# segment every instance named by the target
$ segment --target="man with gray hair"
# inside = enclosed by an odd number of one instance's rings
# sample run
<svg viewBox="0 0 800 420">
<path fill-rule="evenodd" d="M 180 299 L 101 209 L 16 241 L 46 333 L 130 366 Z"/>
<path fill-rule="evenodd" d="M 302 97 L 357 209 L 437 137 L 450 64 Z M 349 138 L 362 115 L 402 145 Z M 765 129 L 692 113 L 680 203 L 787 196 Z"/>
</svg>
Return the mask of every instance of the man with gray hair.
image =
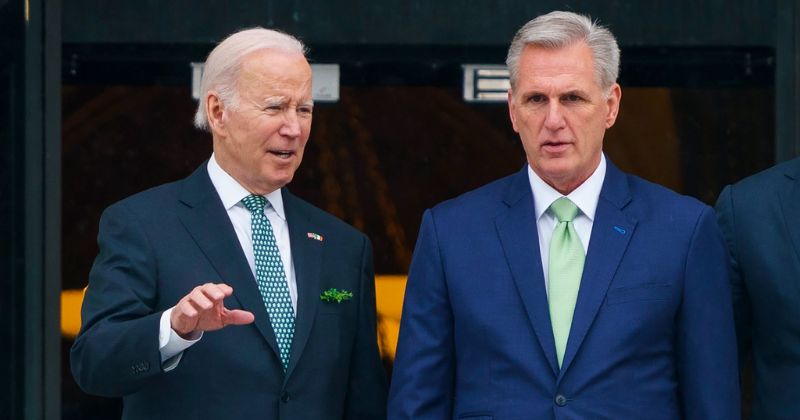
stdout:
<svg viewBox="0 0 800 420">
<path fill-rule="evenodd" d="M 513 128 L 520 136 L 528 163 L 519 172 L 425 211 L 409 274 L 389 401 L 389 419 L 704 419 L 739 419 L 736 350 L 725 247 L 710 207 L 619 170 L 602 154 L 603 134 L 615 123 L 622 94 L 618 83 L 619 49 L 612 34 L 583 15 L 554 11 L 526 23 L 515 36 L 506 59 L 512 79 L 507 101 Z"/>
<path fill-rule="evenodd" d="M 386 381 L 377 350 L 374 283 L 371 244 L 364 234 L 293 195 L 286 188 L 301 162 L 312 121 L 311 69 L 305 57 L 305 47 L 293 36 L 257 27 L 235 33 L 218 45 L 208 56 L 195 123 L 212 134 L 214 154 L 188 178 L 139 193 L 109 207 L 101 218 L 98 239 L 100 252 L 93 265 L 82 309 L 82 326 L 71 352 L 71 367 L 79 387 L 92 394 L 124 397 L 123 419 L 385 419 Z"/>
</svg>

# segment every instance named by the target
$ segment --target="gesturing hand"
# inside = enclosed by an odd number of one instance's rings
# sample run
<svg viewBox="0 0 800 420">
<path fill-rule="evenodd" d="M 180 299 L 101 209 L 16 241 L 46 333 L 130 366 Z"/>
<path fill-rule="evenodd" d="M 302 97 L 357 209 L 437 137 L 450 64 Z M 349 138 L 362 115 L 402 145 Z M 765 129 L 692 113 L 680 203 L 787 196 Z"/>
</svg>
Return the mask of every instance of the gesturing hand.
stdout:
<svg viewBox="0 0 800 420">
<path fill-rule="evenodd" d="M 254 315 L 250 312 L 242 310 L 230 310 L 224 307 L 223 299 L 233 293 L 233 288 L 223 283 L 217 284 L 207 283 L 195 288 L 178 302 L 172 311 L 170 319 L 172 329 L 185 339 L 195 338 L 200 332 L 217 330 L 229 325 L 244 325 L 254 322 Z"/>
</svg>

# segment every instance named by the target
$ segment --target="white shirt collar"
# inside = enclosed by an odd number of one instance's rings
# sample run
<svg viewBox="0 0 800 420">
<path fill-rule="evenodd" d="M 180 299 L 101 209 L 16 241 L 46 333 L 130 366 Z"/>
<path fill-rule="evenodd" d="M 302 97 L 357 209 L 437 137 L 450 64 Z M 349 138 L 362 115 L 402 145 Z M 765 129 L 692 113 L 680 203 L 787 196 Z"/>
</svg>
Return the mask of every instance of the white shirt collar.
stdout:
<svg viewBox="0 0 800 420">
<path fill-rule="evenodd" d="M 242 186 L 231 176 L 220 167 L 212 153 L 207 165 L 209 176 L 223 204 L 224 208 L 228 211 L 232 208 L 237 205 L 243 206 L 240 201 L 251 194 L 251 193 Z M 264 196 L 281 219 L 286 220 L 282 198 L 281 189 L 278 189 Z"/>
<path fill-rule="evenodd" d="M 603 153 L 598 166 L 590 177 L 574 190 L 566 196 L 580 209 L 581 213 L 593 221 L 595 214 L 606 171 L 606 161 Z M 559 192 L 542 180 L 532 169 L 528 164 L 528 175 L 534 199 L 536 216 L 536 220 L 540 219 L 554 201 L 564 196 Z"/>
</svg>

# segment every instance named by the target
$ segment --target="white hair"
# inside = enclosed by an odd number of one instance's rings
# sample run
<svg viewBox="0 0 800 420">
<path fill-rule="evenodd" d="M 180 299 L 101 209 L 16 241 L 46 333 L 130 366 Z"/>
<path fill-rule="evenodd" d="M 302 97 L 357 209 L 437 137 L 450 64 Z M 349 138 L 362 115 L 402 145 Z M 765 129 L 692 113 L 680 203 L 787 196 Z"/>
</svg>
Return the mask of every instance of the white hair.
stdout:
<svg viewBox="0 0 800 420">
<path fill-rule="evenodd" d="M 533 45 L 549 49 L 557 49 L 566 47 L 581 41 L 585 42 L 592 52 L 598 81 L 604 90 L 609 89 L 617 80 L 619 71 L 620 51 L 614 36 L 607 28 L 592 21 L 590 17 L 570 12 L 554 11 L 547 14 L 539 16 L 525 24 L 515 35 L 510 46 L 506 60 L 506 64 L 509 70 L 511 86 L 514 86 L 518 76 L 518 67 L 521 54 L 526 45 Z"/>
<path fill-rule="evenodd" d="M 255 27 L 237 32 L 227 37 L 213 49 L 206 60 L 200 84 L 200 99 L 194 119 L 194 124 L 197 128 L 208 130 L 208 123 L 205 97 L 209 91 L 215 91 L 224 105 L 235 108 L 239 101 L 237 82 L 243 58 L 251 53 L 265 49 L 278 49 L 301 54 L 305 56 L 306 48 L 298 39 L 285 33 L 259 27 Z"/>
</svg>

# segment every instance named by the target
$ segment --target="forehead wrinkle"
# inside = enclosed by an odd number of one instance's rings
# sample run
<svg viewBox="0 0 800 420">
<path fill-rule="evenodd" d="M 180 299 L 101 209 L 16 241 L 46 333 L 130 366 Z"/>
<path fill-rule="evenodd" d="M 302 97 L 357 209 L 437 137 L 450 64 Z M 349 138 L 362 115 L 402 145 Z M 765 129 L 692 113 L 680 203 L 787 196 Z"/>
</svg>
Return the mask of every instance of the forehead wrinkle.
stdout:
<svg viewBox="0 0 800 420">
<path fill-rule="evenodd" d="M 255 100 L 272 95 L 290 98 L 301 91 L 303 96 L 310 95 L 311 69 L 304 57 L 278 50 L 257 50 L 243 59 L 236 84 L 241 95 L 255 96 Z M 275 68 L 283 69 L 289 71 L 279 71 Z"/>
<path fill-rule="evenodd" d="M 585 84 L 583 79 L 590 80 L 602 90 L 601 84 L 596 69 L 595 61 L 590 49 L 585 43 L 579 42 L 562 48 L 551 49 L 533 45 L 526 46 L 520 59 L 519 68 L 518 84 L 532 86 L 550 82 L 546 79 L 555 80 L 549 83 L 565 83 L 572 86 Z M 594 86 L 584 86 L 584 90 L 591 90 Z M 525 83 L 526 79 L 530 83 Z"/>
<path fill-rule="evenodd" d="M 272 102 L 284 102 L 286 101 L 302 103 L 306 102 L 306 97 L 311 95 L 310 84 L 310 80 L 306 81 L 294 81 L 292 77 L 272 77 L 269 75 L 258 72 L 249 72 L 253 75 L 241 77 L 239 87 L 242 96 L 250 97 L 250 100 L 255 103 L 262 104 Z M 298 91 L 303 93 L 298 98 L 294 98 Z M 295 88 L 300 84 L 300 89 Z"/>
<path fill-rule="evenodd" d="M 550 96 L 558 96 L 568 94 L 575 94 L 588 95 L 589 91 L 576 80 L 555 81 L 550 78 L 544 78 L 545 80 L 538 78 L 534 78 L 528 83 L 523 84 L 520 87 L 520 91 L 523 95 L 538 94 L 544 94 Z"/>
</svg>

